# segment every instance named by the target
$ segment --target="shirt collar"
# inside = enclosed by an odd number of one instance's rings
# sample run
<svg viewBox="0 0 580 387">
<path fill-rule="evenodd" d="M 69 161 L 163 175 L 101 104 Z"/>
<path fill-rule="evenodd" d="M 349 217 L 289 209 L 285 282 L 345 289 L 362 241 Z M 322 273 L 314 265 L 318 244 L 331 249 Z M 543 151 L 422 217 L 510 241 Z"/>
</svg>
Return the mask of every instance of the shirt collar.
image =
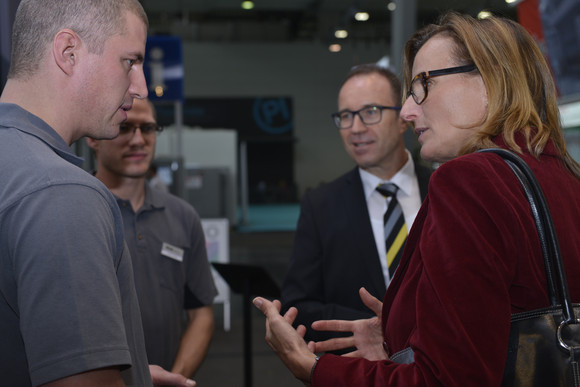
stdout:
<svg viewBox="0 0 580 387">
<path fill-rule="evenodd" d="M 360 168 L 358 168 L 361 178 L 366 200 L 375 192 L 377 186 L 382 183 L 389 182 L 395 183 L 399 187 L 399 191 L 397 195 L 401 195 L 406 196 L 410 195 L 412 189 L 413 179 L 415 178 L 414 165 L 413 159 L 409 151 L 405 150 L 408 156 L 407 161 L 401 169 L 388 181 L 383 180 L 376 176 Z"/>
<path fill-rule="evenodd" d="M 145 197 L 142 206 L 138 209 L 137 214 L 143 212 L 156 210 L 165 208 L 163 197 L 166 193 L 151 188 L 147 182 L 145 182 Z M 126 199 L 119 198 L 118 196 L 114 195 L 120 207 L 123 205 L 131 207 L 130 200 Z"/>
<path fill-rule="evenodd" d="M 147 181 L 145 184 L 145 191 L 144 208 L 161 209 L 165 207 L 163 198 L 166 193 L 156 189 L 152 189 Z"/>
<path fill-rule="evenodd" d="M 0 117 L 2 117 L 2 126 L 15 129 L 38 138 L 45 143 L 57 153 L 61 157 L 67 161 L 77 166 L 82 166 L 84 159 L 75 155 L 70 147 L 59 134 L 42 119 L 19 106 L 15 104 L 7 103 L 0 103 Z"/>
</svg>

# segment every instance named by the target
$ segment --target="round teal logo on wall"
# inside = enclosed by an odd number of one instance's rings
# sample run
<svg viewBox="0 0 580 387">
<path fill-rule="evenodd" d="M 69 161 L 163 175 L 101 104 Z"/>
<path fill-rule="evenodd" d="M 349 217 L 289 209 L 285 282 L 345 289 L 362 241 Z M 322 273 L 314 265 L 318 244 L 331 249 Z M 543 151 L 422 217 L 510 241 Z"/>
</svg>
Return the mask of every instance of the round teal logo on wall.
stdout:
<svg viewBox="0 0 580 387">
<path fill-rule="evenodd" d="M 289 105 L 289 99 L 285 98 L 258 98 L 254 101 L 253 110 L 254 119 L 258 127 L 263 131 L 272 134 L 280 134 L 288 132 L 292 129 L 293 123 L 290 106 Z"/>
</svg>

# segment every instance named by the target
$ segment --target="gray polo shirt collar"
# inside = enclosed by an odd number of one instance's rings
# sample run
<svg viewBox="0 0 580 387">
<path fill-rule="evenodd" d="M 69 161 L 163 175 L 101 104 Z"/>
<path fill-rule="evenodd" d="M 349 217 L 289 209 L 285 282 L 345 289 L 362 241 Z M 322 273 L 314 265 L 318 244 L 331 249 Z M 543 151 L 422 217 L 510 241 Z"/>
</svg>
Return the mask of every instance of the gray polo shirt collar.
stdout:
<svg viewBox="0 0 580 387">
<path fill-rule="evenodd" d="M 165 207 L 164 201 L 162 197 L 166 194 L 157 190 L 152 189 L 149 184 L 145 183 L 145 196 L 144 201 L 142 206 L 138 209 L 137 214 L 144 212 L 149 211 L 164 209 Z M 114 195 L 120 207 L 125 207 L 132 208 L 129 200 L 122 199 Z"/>
<path fill-rule="evenodd" d="M 148 183 L 145 186 L 145 194 L 144 207 L 154 209 L 163 209 L 165 206 L 164 201 L 162 198 L 165 193 L 151 188 Z"/>
<path fill-rule="evenodd" d="M 0 114 L 3 124 L 7 128 L 12 128 L 36 137 L 45 143 L 61 157 L 67 161 L 77 166 L 82 166 L 84 159 L 77 156 L 73 153 L 71 149 L 61 136 L 45 122 L 43 120 L 17 105 L 8 103 L 0 103 Z"/>
</svg>

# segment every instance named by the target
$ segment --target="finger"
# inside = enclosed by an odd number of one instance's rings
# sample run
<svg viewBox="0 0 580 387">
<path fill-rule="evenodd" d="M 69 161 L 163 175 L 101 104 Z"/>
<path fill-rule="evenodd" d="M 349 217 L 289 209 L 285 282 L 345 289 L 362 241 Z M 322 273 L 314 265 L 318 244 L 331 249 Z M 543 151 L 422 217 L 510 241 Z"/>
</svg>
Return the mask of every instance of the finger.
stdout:
<svg viewBox="0 0 580 387">
<path fill-rule="evenodd" d="M 314 353 L 316 353 L 316 343 L 313 341 L 309 341 L 307 345 L 309 350 Z"/>
<path fill-rule="evenodd" d="M 299 325 L 296 329 L 297 332 L 303 339 L 305 335 L 307 330 L 306 331 L 306 327 L 303 325 Z"/>
<path fill-rule="evenodd" d="M 279 314 L 279 309 L 277 309 L 274 303 L 262 297 L 256 297 L 253 301 L 254 306 L 255 306 L 267 317 L 270 315 L 274 315 Z"/>
<path fill-rule="evenodd" d="M 261 297 L 255 297 L 252 302 L 257 309 L 258 309 L 265 314 L 265 305 L 264 301 L 266 301 Z"/>
<path fill-rule="evenodd" d="M 291 307 L 284 315 L 284 318 L 292 325 L 297 316 L 298 315 L 298 311 L 295 307 Z"/>
<path fill-rule="evenodd" d="M 281 302 L 278 300 L 273 300 L 273 304 L 274 304 L 278 311 L 279 314 L 281 311 Z"/>
<path fill-rule="evenodd" d="M 188 379 L 184 376 L 180 374 L 171 372 L 166 370 L 159 366 L 155 365 L 149 365 L 152 380 L 155 386 L 165 386 L 188 387 L 193 387 L 197 384 L 192 380 Z"/>
<path fill-rule="evenodd" d="M 315 351 L 311 352 L 323 352 L 339 350 L 354 347 L 355 345 L 353 337 L 348 337 L 344 338 L 335 338 L 320 342 L 314 342 Z"/>
<path fill-rule="evenodd" d="M 312 328 L 316 330 L 323 331 L 348 332 L 352 332 L 353 325 L 353 321 L 339 320 L 320 320 L 312 323 Z"/>
<path fill-rule="evenodd" d="M 364 287 L 360 288 L 359 293 L 361 299 L 364 304 L 372 310 L 379 317 L 381 317 L 383 303 L 379 300 L 373 296 L 372 296 Z"/>
</svg>

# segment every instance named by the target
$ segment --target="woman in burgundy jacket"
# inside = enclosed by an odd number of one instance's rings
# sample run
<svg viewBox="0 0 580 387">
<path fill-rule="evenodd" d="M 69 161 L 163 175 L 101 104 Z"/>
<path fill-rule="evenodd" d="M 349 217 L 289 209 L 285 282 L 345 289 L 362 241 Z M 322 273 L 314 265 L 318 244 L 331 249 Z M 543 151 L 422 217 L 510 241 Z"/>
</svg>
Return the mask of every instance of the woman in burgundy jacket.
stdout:
<svg viewBox="0 0 580 387">
<path fill-rule="evenodd" d="M 518 181 L 507 165 L 497 154 L 473 153 L 479 149 L 501 147 L 519 153 L 532 169 L 544 190 L 558 236 L 573 302 L 580 302 L 580 167 L 567 152 L 559 119 L 555 87 L 543 55 L 529 34 L 515 22 L 496 17 L 480 20 L 450 12 L 438 24 L 428 26 L 414 34 L 406 45 L 403 69 L 408 93 L 400 115 L 412 124 L 422 146 L 421 155 L 424 159 L 442 164 L 431 177 L 428 194 L 410 232 L 402 260 L 382 304 L 361 289 L 361 297 L 378 316 L 369 320 L 315 322 L 314 329 L 354 332 L 351 338 L 306 344 L 302 339 L 303 327 L 294 330 L 290 325 L 298 312 L 294 308 L 281 317 L 279 302 L 256 298 L 253 303 L 266 315 L 267 341 L 297 378 L 312 386 L 498 386 L 502 381 L 507 353 L 511 314 L 549 306 L 541 248 L 529 205 Z M 357 351 L 345 356 L 325 355 L 317 359 L 315 353 L 356 345 Z M 388 359 L 401 350 L 411 351 L 411 364 L 400 364 Z"/>
</svg>

